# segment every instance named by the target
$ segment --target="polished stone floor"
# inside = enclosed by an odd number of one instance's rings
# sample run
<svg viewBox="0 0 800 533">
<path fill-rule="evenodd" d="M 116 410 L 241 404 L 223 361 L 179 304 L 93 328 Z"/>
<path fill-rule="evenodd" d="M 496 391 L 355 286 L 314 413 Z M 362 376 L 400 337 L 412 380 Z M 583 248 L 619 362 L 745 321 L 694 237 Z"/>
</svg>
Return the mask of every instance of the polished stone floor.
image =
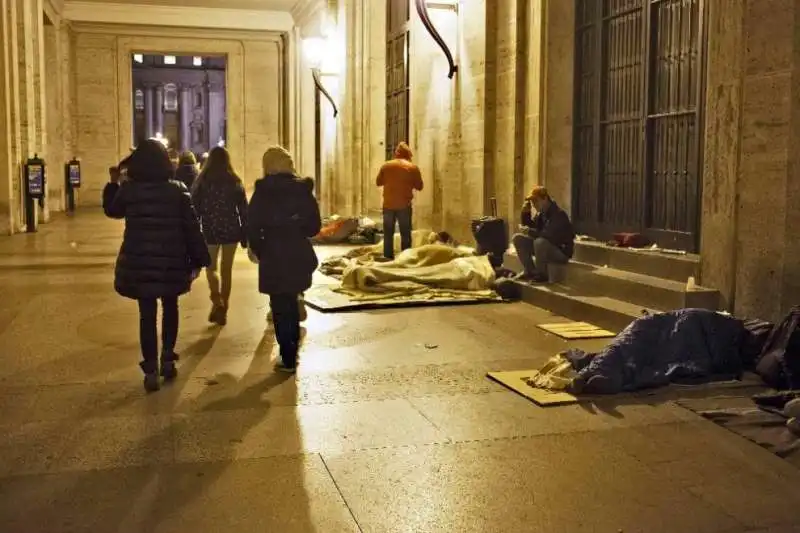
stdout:
<svg viewBox="0 0 800 533">
<path fill-rule="evenodd" d="M 537 322 L 554 320 L 547 312 L 522 304 L 434 308 L 324 315 L 310 311 L 300 372 L 293 378 L 273 373 L 274 342 L 265 321 L 265 299 L 256 292 L 256 270 L 243 253 L 237 259 L 230 325 L 218 330 L 207 326 L 207 289 L 201 281 L 181 302 L 181 377 L 175 385 L 151 396 L 143 394 L 138 369 L 136 305 L 112 292 L 112 268 L 122 226 L 88 210 L 42 227 L 38 234 L 0 238 L 0 530 L 4 533 L 368 532 L 683 533 L 800 532 L 800 472 L 767 452 L 672 404 L 666 395 L 612 399 L 597 405 L 542 409 L 485 379 L 485 371 L 534 367 L 568 344 L 533 327 Z M 593 348 L 598 341 L 571 344 Z"/>
</svg>

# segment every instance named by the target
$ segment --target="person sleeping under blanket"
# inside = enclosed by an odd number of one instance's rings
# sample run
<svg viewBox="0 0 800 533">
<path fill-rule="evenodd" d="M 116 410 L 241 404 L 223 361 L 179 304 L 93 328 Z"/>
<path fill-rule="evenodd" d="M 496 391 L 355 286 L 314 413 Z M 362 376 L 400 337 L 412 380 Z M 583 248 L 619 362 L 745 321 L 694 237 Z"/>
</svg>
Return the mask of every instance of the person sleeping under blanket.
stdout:
<svg viewBox="0 0 800 533">
<path fill-rule="evenodd" d="M 358 247 L 351 250 L 342 256 L 329 257 L 320 264 L 319 271 L 323 274 L 335 277 L 340 277 L 346 268 L 354 264 L 369 264 L 377 262 L 384 262 L 383 240 L 375 244 Z M 434 232 L 430 230 L 413 230 L 412 235 L 412 250 L 422 246 L 436 243 L 445 244 L 451 247 L 455 247 L 455 242 L 447 232 Z M 395 235 L 394 242 L 396 259 L 401 253 L 400 235 Z"/>
<path fill-rule="evenodd" d="M 377 293 L 401 295 L 428 293 L 433 296 L 437 293 L 479 292 L 488 296 L 494 295 L 495 272 L 486 256 L 477 256 L 471 250 L 438 243 L 424 245 L 408 249 L 398 254 L 394 260 L 388 262 L 362 263 L 353 262 L 343 270 L 341 291 L 354 296 L 365 293 Z"/>
<path fill-rule="evenodd" d="M 368 260 L 374 261 L 383 258 L 383 250 L 384 242 L 383 239 L 375 244 L 356 248 L 346 253 L 344 257 L 351 258 L 357 258 L 363 261 Z M 431 244 L 439 241 L 439 234 L 428 229 L 412 230 L 412 249 L 427 244 Z M 401 247 L 400 234 L 394 235 L 394 247 L 396 255 L 401 253 Z"/>
<path fill-rule="evenodd" d="M 747 344 L 748 333 L 741 320 L 709 310 L 701 309 L 683 309 L 675 311 L 648 315 L 635 320 L 599 353 L 588 353 L 578 349 L 571 349 L 554 357 L 539 372 L 534 372 L 528 383 L 535 387 L 565 390 L 573 394 L 612 394 L 662 386 L 675 382 L 692 382 L 739 378 L 746 367 L 742 350 Z"/>
</svg>

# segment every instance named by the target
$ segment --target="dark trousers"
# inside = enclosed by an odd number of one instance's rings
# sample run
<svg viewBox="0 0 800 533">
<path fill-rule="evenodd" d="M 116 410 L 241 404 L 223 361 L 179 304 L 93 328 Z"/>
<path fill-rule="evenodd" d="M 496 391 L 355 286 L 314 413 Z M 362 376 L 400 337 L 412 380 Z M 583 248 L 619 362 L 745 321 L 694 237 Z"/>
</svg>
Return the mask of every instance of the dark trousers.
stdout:
<svg viewBox="0 0 800 533">
<path fill-rule="evenodd" d="M 145 373 L 155 373 L 158 369 L 158 361 L 159 357 L 157 324 L 158 300 L 154 299 L 142 299 L 138 300 L 140 320 L 140 343 L 143 360 L 140 366 Z M 162 347 L 161 352 L 165 361 L 173 359 L 177 339 L 179 323 L 178 304 L 178 297 L 167 297 L 161 298 L 162 310 L 162 329 L 161 333 Z"/>
<path fill-rule="evenodd" d="M 394 259 L 394 243 L 395 223 L 399 228 L 401 239 L 401 250 L 405 250 L 411 247 L 412 241 L 411 235 L 412 229 L 412 209 L 410 206 L 406 208 L 397 210 L 387 209 L 383 209 L 384 252 L 384 257 L 390 259 Z"/>
<path fill-rule="evenodd" d="M 569 259 L 563 251 L 546 239 L 541 237 L 534 237 L 524 234 L 517 234 L 512 237 L 512 242 L 516 250 L 518 257 L 524 268 L 524 274 L 528 276 L 536 274 L 544 277 L 548 277 L 548 264 L 564 264 L 568 263 Z"/>
<path fill-rule="evenodd" d="M 297 293 L 289 294 L 270 294 L 270 307 L 272 312 L 276 338 L 279 346 L 281 359 L 284 365 L 288 367 L 296 367 L 300 338 L 300 316 Z"/>
</svg>

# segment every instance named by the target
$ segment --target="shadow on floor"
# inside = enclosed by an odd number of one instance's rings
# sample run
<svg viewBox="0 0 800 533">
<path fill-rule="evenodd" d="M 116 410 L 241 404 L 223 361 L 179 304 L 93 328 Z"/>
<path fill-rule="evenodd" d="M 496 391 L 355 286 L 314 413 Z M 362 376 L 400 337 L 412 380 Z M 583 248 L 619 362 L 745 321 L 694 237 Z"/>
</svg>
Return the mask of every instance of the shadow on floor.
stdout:
<svg viewBox="0 0 800 533">
<path fill-rule="evenodd" d="M 175 434 L 179 424 L 191 425 L 194 419 L 210 412 L 224 413 L 236 422 L 217 429 L 228 433 L 213 440 L 216 445 L 210 461 L 198 463 L 162 463 L 150 466 L 91 471 L 68 472 L 0 479 L 0 520 L 9 531 L 41 532 L 50 531 L 177 531 L 197 518 L 193 513 L 206 507 L 202 499 L 208 495 L 212 486 L 233 467 L 239 468 L 237 475 L 241 476 L 237 446 L 253 428 L 269 416 L 271 405 L 265 397 L 270 390 L 294 378 L 284 374 L 272 374 L 258 381 L 252 364 L 242 379 L 256 382 L 229 396 L 224 396 L 225 384 L 236 379 L 220 377 L 217 385 L 207 387 L 194 401 L 203 407 L 192 414 L 172 416 L 169 425 L 124 449 L 110 450 L 122 465 L 126 456 L 141 457 L 165 445 L 173 445 L 173 456 L 177 452 Z M 307 494 L 294 489 L 298 482 L 303 487 L 304 463 L 290 457 L 275 457 L 281 479 L 293 481 L 290 497 L 281 494 L 280 502 L 262 499 L 258 507 L 250 510 L 253 515 L 261 515 L 282 523 L 284 529 L 291 525 L 292 531 L 314 531 Z M 209 530 L 236 530 L 242 519 L 240 504 L 232 514 L 226 515 L 225 509 L 214 515 L 215 522 L 207 524 Z M 216 331 L 200 340 L 186 350 L 187 357 L 184 366 L 195 366 L 213 345 Z M 292 423 L 284 423 L 280 428 L 283 441 L 296 450 L 301 449 L 302 436 L 297 419 Z M 230 495 L 248 501 L 276 491 L 270 489 L 275 479 L 248 480 L 248 484 L 264 483 L 260 494 Z M 270 354 L 272 346 L 271 333 L 265 333 L 256 352 Z M 190 431 L 194 445 L 203 449 L 202 433 Z M 289 512 L 281 507 L 291 503 Z M 221 396 L 221 398 L 208 402 L 209 398 Z M 77 424 L 76 419 L 64 423 Z"/>
</svg>

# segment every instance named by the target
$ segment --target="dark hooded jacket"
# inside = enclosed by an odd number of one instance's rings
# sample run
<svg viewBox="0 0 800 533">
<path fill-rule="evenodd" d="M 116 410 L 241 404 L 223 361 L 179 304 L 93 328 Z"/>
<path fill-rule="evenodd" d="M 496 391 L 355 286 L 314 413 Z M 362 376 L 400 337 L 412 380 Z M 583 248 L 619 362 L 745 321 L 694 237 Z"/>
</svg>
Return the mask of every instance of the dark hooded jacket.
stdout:
<svg viewBox="0 0 800 533">
<path fill-rule="evenodd" d="M 319 208 L 313 193 L 313 181 L 307 178 L 300 179 L 291 174 L 273 174 L 258 180 L 248 208 L 248 245 L 259 260 L 259 292 L 266 294 L 299 294 L 311 286 L 312 276 L 318 265 L 318 260 L 310 240 L 322 229 Z"/>
<path fill-rule="evenodd" d="M 210 265 L 210 258 L 187 188 L 179 181 L 127 181 L 122 184 L 108 183 L 103 192 L 103 207 L 106 215 L 112 218 L 125 219 L 125 231 L 115 270 L 115 289 L 123 296 L 134 299 L 151 299 L 181 295 L 189 291 L 192 279 L 190 272 Z"/>
<path fill-rule="evenodd" d="M 195 164 L 183 164 L 178 166 L 175 172 L 175 176 L 176 180 L 181 181 L 190 191 L 199 173 Z"/>
</svg>

